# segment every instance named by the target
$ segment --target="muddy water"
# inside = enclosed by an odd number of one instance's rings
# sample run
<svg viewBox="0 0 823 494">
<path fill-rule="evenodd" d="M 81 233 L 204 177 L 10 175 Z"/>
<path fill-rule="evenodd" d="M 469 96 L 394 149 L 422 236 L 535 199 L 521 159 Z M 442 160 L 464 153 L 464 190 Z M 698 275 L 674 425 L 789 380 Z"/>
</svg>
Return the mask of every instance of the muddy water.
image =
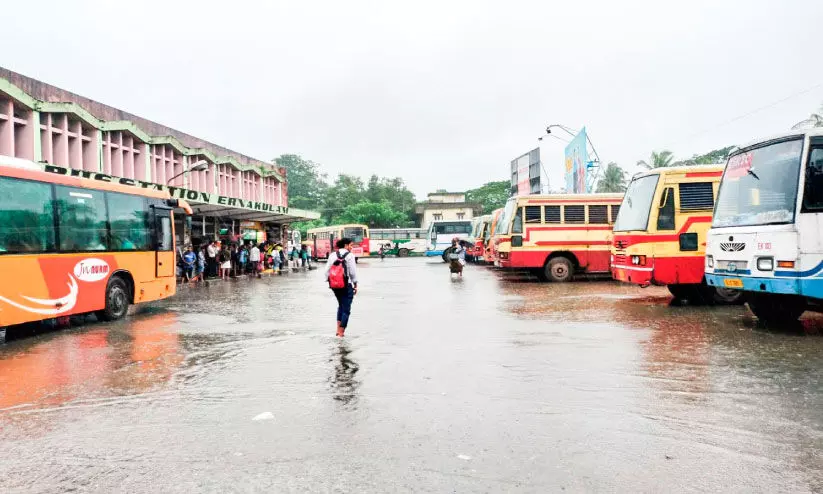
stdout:
<svg viewBox="0 0 823 494">
<path fill-rule="evenodd" d="M 217 284 L 190 290 L 114 325 L 95 323 L 0 345 L 0 492 L 88 491 L 92 492 L 309 491 L 383 492 L 390 491 L 670 491 L 809 492 L 823 489 L 823 319 L 808 316 L 800 326 L 777 331 L 760 329 L 744 307 L 672 307 L 666 290 L 634 288 L 596 280 L 562 285 L 537 283 L 470 265 L 463 281 L 451 280 L 445 265 L 421 259 L 370 260 L 361 266 L 362 289 L 355 301 L 350 328 L 344 341 L 334 338 L 334 303 L 318 272 Z"/>
</svg>

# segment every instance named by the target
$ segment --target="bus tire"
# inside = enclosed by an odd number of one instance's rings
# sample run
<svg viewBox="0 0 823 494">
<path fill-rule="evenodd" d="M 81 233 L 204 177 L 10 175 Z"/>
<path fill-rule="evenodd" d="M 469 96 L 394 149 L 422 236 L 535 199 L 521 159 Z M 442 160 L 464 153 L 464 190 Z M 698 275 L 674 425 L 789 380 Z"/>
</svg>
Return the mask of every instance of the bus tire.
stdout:
<svg viewBox="0 0 823 494">
<path fill-rule="evenodd" d="M 409 250 L 405 248 L 402 248 L 398 250 L 397 256 L 400 257 L 409 257 L 410 252 L 409 251 Z"/>
<path fill-rule="evenodd" d="M 444 250 L 442 256 L 441 256 L 444 263 L 448 263 L 449 261 L 449 254 L 453 251 L 453 247 L 449 247 L 445 249 Z"/>
<path fill-rule="evenodd" d="M 767 325 L 772 325 L 776 323 L 791 323 L 796 321 L 806 309 L 806 303 L 796 297 L 754 293 L 747 296 L 746 300 L 752 313 L 762 322 Z"/>
<path fill-rule="evenodd" d="M 707 287 L 712 290 L 712 299 L 715 304 L 726 305 L 740 305 L 745 302 L 742 291 L 738 290 L 714 287 Z"/>
<path fill-rule="evenodd" d="M 97 318 L 102 321 L 113 321 L 123 318 L 127 313 L 131 298 L 128 285 L 122 277 L 118 276 L 112 276 L 109 280 L 106 288 L 105 297 L 105 309 L 96 312 Z"/>
<path fill-rule="evenodd" d="M 677 300 L 684 300 L 689 298 L 693 293 L 693 289 L 692 285 L 674 284 L 670 285 L 667 285 L 667 288 L 673 297 Z"/>
<path fill-rule="evenodd" d="M 545 267 L 545 277 L 549 280 L 555 282 L 567 282 L 572 279 L 574 272 L 572 263 L 567 257 L 559 256 L 549 260 Z"/>
</svg>

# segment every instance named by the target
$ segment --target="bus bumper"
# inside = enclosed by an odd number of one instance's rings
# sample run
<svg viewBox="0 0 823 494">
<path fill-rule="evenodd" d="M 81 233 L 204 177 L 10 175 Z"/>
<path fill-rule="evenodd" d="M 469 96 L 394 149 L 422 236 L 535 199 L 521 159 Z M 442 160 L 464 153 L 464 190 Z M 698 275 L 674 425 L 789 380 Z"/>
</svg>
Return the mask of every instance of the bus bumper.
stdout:
<svg viewBox="0 0 823 494">
<path fill-rule="evenodd" d="M 618 281 L 646 286 L 652 284 L 653 274 L 653 267 L 626 266 L 622 265 L 618 266 L 611 266 L 612 278 Z"/>
<path fill-rule="evenodd" d="M 666 257 L 654 258 L 648 255 L 646 265 L 632 265 L 627 263 L 615 264 L 611 265 L 612 277 L 616 280 L 641 285 L 656 285 L 660 286 L 682 284 L 698 284 L 702 282 L 704 269 L 704 255 L 696 256 Z M 626 261 L 630 262 L 632 255 L 626 255 Z"/>
<path fill-rule="evenodd" d="M 809 296 L 813 298 L 823 298 L 823 278 L 780 278 L 768 277 L 734 276 L 723 274 L 706 273 L 706 280 L 709 285 L 721 288 L 728 288 L 754 292 Z"/>
</svg>

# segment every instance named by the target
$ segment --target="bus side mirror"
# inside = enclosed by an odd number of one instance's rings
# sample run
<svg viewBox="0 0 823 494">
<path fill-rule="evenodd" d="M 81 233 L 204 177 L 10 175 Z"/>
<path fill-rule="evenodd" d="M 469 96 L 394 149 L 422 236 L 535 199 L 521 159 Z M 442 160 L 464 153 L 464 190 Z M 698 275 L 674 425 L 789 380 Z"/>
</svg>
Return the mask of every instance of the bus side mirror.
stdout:
<svg viewBox="0 0 823 494">
<path fill-rule="evenodd" d="M 522 247 L 523 245 L 523 237 L 520 235 L 515 235 L 511 237 L 511 243 L 512 247 Z"/>
</svg>

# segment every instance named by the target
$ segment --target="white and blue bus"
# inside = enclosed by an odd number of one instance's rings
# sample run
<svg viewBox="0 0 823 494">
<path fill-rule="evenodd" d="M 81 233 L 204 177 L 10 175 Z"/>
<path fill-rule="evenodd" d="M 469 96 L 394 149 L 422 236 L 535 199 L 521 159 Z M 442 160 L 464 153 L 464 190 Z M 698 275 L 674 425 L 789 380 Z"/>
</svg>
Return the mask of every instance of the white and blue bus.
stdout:
<svg viewBox="0 0 823 494">
<path fill-rule="evenodd" d="M 757 142 L 737 150 L 728 159 L 720 186 L 706 248 L 706 280 L 712 286 L 742 290 L 752 312 L 765 323 L 796 320 L 805 310 L 821 311 L 823 306 L 823 128 L 806 131 L 796 131 Z"/>
<path fill-rule="evenodd" d="M 451 246 L 452 241 L 455 237 L 461 240 L 467 240 L 472 231 L 472 220 L 461 220 L 447 221 L 443 221 L 434 221 L 429 224 L 427 233 L 428 243 L 425 255 L 429 257 L 439 256 L 446 260 L 446 250 Z"/>
</svg>

